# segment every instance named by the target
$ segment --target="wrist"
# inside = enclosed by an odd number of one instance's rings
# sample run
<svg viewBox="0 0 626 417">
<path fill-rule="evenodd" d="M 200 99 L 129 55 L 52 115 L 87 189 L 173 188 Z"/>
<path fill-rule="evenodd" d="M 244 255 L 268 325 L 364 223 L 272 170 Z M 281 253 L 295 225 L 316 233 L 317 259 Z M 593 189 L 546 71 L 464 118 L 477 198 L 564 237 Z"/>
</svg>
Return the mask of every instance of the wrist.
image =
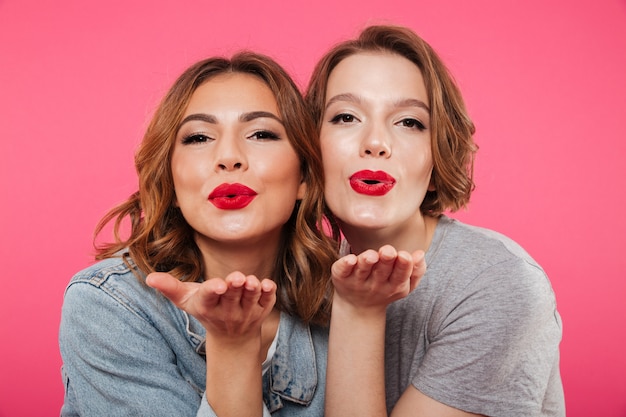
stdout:
<svg viewBox="0 0 626 417">
<path fill-rule="evenodd" d="M 376 305 L 369 305 L 355 304 L 349 300 L 344 299 L 340 297 L 334 297 L 332 305 L 332 318 L 336 320 L 339 319 L 343 320 L 356 326 L 361 323 L 368 326 L 377 323 L 384 325 L 386 320 L 386 306 Z"/>
<path fill-rule="evenodd" d="M 222 356 L 235 355 L 247 355 L 254 354 L 258 355 L 261 349 L 262 343 L 261 333 L 260 330 L 258 331 L 235 335 L 213 334 L 209 332 L 206 333 L 206 350 Z"/>
</svg>

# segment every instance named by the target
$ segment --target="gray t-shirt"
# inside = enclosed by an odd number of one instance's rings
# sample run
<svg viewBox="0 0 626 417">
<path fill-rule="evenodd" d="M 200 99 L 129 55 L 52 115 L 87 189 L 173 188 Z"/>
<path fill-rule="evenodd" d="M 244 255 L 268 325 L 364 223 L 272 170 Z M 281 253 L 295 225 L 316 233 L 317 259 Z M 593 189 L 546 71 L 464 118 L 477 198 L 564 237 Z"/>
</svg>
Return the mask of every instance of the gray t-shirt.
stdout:
<svg viewBox="0 0 626 417">
<path fill-rule="evenodd" d="M 544 271 L 521 247 L 508 238 L 492 231 L 466 225 L 442 215 L 426 256 L 427 271 L 416 289 L 409 296 L 390 305 L 387 312 L 386 357 L 386 377 L 387 407 L 391 410 L 410 383 L 424 394 L 440 402 L 465 411 L 492 416 L 520 417 L 543 416 L 565 416 L 565 406 L 559 368 L 559 345 L 562 335 L 561 320 L 556 308 L 555 297 L 550 283 Z"/>
</svg>

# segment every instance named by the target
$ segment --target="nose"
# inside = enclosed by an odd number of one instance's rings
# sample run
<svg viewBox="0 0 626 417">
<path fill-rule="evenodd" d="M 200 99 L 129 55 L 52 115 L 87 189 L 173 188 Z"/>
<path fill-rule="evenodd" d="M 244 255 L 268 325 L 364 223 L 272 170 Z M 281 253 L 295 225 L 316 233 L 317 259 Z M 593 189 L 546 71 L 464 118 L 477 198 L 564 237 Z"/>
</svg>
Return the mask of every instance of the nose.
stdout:
<svg viewBox="0 0 626 417">
<path fill-rule="evenodd" d="M 233 170 L 240 169 L 242 166 L 241 162 L 237 162 L 225 161 L 224 163 L 220 163 L 219 165 L 219 169 L 222 170 Z"/>
<path fill-rule="evenodd" d="M 362 141 L 360 153 L 362 157 L 380 157 L 389 158 L 391 155 L 391 141 L 389 131 L 388 133 L 384 127 L 373 126 L 366 134 Z"/>
<path fill-rule="evenodd" d="M 223 137 L 217 140 L 215 150 L 216 154 L 215 167 L 216 172 L 230 171 L 247 169 L 247 160 L 245 156 L 245 153 L 242 148 L 243 144 L 235 137 Z"/>
</svg>

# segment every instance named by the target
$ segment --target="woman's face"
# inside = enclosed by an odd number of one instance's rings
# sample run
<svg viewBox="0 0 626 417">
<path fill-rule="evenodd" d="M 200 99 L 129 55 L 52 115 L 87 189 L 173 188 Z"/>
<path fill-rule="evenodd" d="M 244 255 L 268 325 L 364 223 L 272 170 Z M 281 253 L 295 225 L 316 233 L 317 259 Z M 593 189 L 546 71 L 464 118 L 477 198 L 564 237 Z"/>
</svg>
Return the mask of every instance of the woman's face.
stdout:
<svg viewBox="0 0 626 417">
<path fill-rule="evenodd" d="M 303 197 L 307 185 L 302 182 L 299 159 L 291 145 L 282 121 L 274 94 L 262 81 L 249 74 L 234 73 L 218 75 L 201 85 L 193 94 L 177 133 L 171 164 L 177 204 L 186 220 L 196 232 L 196 241 L 201 249 L 207 249 L 216 244 L 222 246 L 225 242 L 269 246 L 278 243 L 281 229 L 291 216 L 296 200 Z"/>
<path fill-rule="evenodd" d="M 320 136 L 325 175 L 325 194 L 328 205 L 339 220 L 344 231 L 367 229 L 408 229 L 421 214 L 419 208 L 429 187 L 433 165 L 431 150 L 431 140 L 428 96 L 421 72 L 415 64 L 403 57 L 388 53 L 360 53 L 344 59 L 331 72 L 327 85 L 325 108 Z"/>
</svg>

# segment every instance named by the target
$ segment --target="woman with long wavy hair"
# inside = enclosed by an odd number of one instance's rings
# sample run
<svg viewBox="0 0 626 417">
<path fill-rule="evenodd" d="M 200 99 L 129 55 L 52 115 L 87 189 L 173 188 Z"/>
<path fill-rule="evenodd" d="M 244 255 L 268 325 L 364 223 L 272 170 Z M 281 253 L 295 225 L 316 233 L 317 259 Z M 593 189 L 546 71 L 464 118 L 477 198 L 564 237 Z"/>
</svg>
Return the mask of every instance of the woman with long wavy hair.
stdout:
<svg viewBox="0 0 626 417">
<path fill-rule="evenodd" d="M 192 65 L 175 82 L 156 111 L 134 158 L 139 180 L 138 192 L 106 215 L 96 228 L 96 236 L 113 221 L 115 241 L 98 247 L 97 263 L 74 276 L 65 293 L 60 331 L 65 397 L 61 415 L 109 416 L 278 415 L 323 416 L 330 272 L 337 251 L 334 243 L 323 233 L 323 173 L 320 151 L 312 140 L 316 130 L 295 84 L 277 63 L 262 55 L 242 51 L 231 58 L 211 58 Z M 124 235 L 123 226 L 129 220 L 130 232 Z"/>
</svg>

